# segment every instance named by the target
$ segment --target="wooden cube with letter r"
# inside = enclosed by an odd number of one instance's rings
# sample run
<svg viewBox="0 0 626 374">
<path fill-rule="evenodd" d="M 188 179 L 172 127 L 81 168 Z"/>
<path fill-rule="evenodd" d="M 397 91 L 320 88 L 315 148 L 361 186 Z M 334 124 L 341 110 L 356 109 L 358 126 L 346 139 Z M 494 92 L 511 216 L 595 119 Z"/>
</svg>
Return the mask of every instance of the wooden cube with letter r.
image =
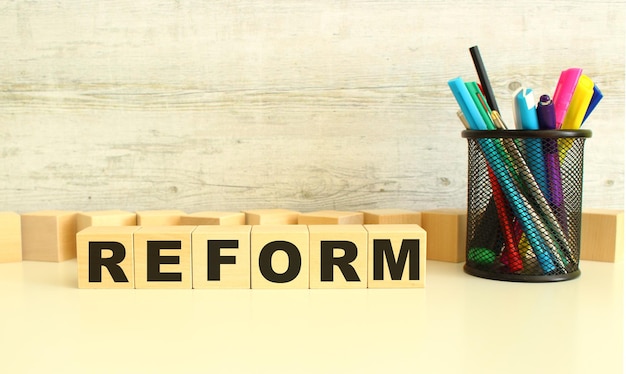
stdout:
<svg viewBox="0 0 626 374">
<path fill-rule="evenodd" d="M 90 226 L 76 234 L 77 250 L 78 284 L 79 288 L 134 288 L 134 265 L 133 234 L 140 228 L 136 226 Z"/>
<path fill-rule="evenodd" d="M 368 288 L 417 288 L 424 287 L 426 264 L 427 236 L 426 231 L 416 224 L 378 224 L 374 225 L 364 225 L 368 233 Z"/>
<path fill-rule="evenodd" d="M 310 252 L 310 288 L 367 288 L 367 232 L 362 225 L 311 225 L 309 228 L 310 244 L 309 248 Z"/>
</svg>

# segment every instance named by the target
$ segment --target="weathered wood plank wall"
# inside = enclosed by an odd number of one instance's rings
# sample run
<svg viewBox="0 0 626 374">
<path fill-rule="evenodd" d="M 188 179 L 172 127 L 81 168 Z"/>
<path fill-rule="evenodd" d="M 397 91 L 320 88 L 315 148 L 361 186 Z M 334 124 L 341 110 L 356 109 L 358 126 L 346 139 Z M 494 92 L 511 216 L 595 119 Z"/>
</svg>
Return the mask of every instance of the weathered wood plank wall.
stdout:
<svg viewBox="0 0 626 374">
<path fill-rule="evenodd" d="M 512 123 L 510 95 L 522 84 L 540 93 L 552 93 L 561 70 L 573 66 L 582 66 L 601 88 L 606 96 L 586 126 L 595 132 L 586 147 L 584 206 L 622 209 L 624 193 L 624 107 L 625 5 L 623 1 L 514 1 L 194 1 L 41 1 L 5 1 L 0 3 L 0 205 L 2 210 L 26 211 L 55 208 L 85 210 L 174 208 L 189 211 L 283 207 L 304 211 L 332 209 L 465 207 L 467 149 L 456 114 L 457 106 L 445 82 L 459 75 L 469 80 L 476 79 L 468 47 L 480 45 L 505 121 Z"/>
</svg>

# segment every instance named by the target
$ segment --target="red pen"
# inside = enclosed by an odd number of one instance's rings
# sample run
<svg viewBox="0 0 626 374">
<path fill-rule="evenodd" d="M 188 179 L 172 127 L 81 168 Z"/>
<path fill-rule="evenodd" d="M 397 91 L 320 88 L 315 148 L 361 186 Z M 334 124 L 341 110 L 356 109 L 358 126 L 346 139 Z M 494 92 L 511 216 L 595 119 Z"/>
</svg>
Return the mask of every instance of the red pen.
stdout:
<svg viewBox="0 0 626 374">
<path fill-rule="evenodd" d="M 518 272 L 523 270 L 523 263 L 520 255 L 517 249 L 516 242 L 514 239 L 513 230 L 510 217 L 511 215 L 507 208 L 508 206 L 505 199 L 504 194 L 491 167 L 488 167 L 488 174 L 492 186 L 493 196 L 495 203 L 498 216 L 505 240 L 505 250 L 503 254 L 503 263 L 508 267 L 511 272 Z"/>
</svg>

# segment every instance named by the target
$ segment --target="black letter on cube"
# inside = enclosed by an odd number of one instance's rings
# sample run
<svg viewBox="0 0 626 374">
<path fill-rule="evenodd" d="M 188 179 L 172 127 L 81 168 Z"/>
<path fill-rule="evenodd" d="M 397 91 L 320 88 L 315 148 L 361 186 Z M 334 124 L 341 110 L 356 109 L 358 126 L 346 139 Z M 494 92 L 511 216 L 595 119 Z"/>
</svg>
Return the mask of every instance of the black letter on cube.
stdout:
<svg viewBox="0 0 626 374">
<path fill-rule="evenodd" d="M 276 283 L 286 283 L 291 281 L 297 277 L 301 269 L 301 256 L 297 247 L 292 243 L 285 241 L 274 241 L 265 245 L 261 250 L 259 257 L 259 267 L 262 275 L 269 281 Z M 284 251 L 287 254 L 289 259 L 287 270 L 281 274 L 275 272 L 272 267 L 271 263 L 271 259 L 274 253 L 280 250 Z"/>
<path fill-rule="evenodd" d="M 160 273 L 160 264 L 180 264 L 180 256 L 160 256 L 160 249 L 181 249 L 181 241 L 147 241 L 147 281 L 159 281 L 178 282 L 182 281 L 182 273 Z"/>
<path fill-rule="evenodd" d="M 88 260 L 89 264 L 89 282 L 102 282 L 102 266 L 107 268 L 114 282 L 129 282 L 122 268 L 118 264 L 124 260 L 126 252 L 125 246 L 118 242 L 89 242 L 89 256 Z M 108 258 L 102 258 L 102 250 L 107 249 L 112 251 L 112 256 Z"/>
<path fill-rule="evenodd" d="M 208 281 L 219 281 L 221 272 L 220 271 L 220 264 L 235 264 L 236 260 L 235 256 L 220 256 L 220 248 L 238 248 L 238 240 L 207 240 L 207 260 L 208 262 L 207 267 L 208 271 L 207 278 Z"/>
<path fill-rule="evenodd" d="M 397 261 L 394 256 L 390 239 L 374 239 L 373 245 L 374 247 L 373 259 L 374 263 L 374 270 L 373 280 L 383 280 L 383 253 L 384 253 L 392 280 L 401 280 L 407 259 L 410 258 L 409 267 L 409 280 L 419 280 L 419 239 L 403 239 Z"/>
<path fill-rule="evenodd" d="M 356 259 L 358 252 L 356 245 L 352 242 L 348 241 L 321 241 L 320 255 L 321 277 L 321 281 L 326 282 L 333 282 L 333 266 L 338 266 L 346 280 L 350 282 L 358 282 L 360 280 L 354 268 L 354 267 L 349 264 Z M 333 252 L 336 247 L 344 250 L 345 255 L 341 257 L 333 257 Z"/>
</svg>

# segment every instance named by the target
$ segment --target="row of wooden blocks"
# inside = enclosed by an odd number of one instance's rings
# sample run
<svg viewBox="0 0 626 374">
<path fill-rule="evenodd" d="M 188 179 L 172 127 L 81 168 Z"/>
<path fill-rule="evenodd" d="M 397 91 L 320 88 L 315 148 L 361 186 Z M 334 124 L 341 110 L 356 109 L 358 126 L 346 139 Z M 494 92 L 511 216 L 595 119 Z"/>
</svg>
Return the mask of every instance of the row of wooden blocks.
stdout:
<svg viewBox="0 0 626 374">
<path fill-rule="evenodd" d="M 130 226 L 92 226 L 77 233 L 78 288 L 408 288 L 423 287 L 427 247 L 426 232 L 417 224 L 346 225 L 251 225 L 157 226 L 150 227 Z"/>
<path fill-rule="evenodd" d="M 465 262 L 466 211 L 461 209 L 438 209 L 419 212 L 397 209 L 375 209 L 356 212 L 326 211 L 303 213 L 282 209 L 263 209 L 240 212 L 200 212 L 188 214 L 179 210 L 158 210 L 133 212 L 114 210 L 86 212 L 64 211 L 43 211 L 20 214 L 12 212 L 0 212 L 0 262 L 11 262 L 24 260 L 43 261 L 62 261 L 76 257 L 75 233 L 89 226 L 127 226 L 210 225 L 323 224 L 418 224 L 428 232 L 429 244 L 428 259 L 451 262 Z M 584 209 L 582 214 L 581 247 L 580 260 L 615 262 L 623 257 L 624 220 L 622 210 Z"/>
</svg>

